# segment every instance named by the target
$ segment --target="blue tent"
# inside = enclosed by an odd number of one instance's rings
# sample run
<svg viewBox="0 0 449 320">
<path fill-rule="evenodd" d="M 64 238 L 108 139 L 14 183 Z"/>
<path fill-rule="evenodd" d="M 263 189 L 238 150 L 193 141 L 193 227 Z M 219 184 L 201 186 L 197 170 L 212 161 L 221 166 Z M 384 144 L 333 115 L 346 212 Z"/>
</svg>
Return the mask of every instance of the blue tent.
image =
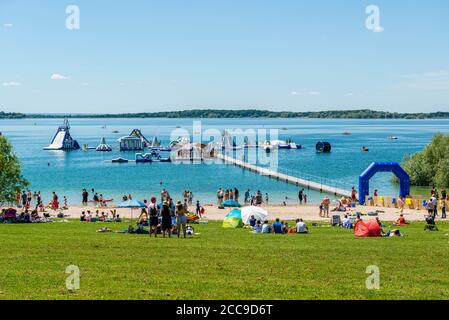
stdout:
<svg viewBox="0 0 449 320">
<path fill-rule="evenodd" d="M 237 201 L 231 200 L 226 200 L 228 201 L 224 201 L 222 205 L 224 206 L 222 207 L 241 207 L 241 206 Z"/>
</svg>

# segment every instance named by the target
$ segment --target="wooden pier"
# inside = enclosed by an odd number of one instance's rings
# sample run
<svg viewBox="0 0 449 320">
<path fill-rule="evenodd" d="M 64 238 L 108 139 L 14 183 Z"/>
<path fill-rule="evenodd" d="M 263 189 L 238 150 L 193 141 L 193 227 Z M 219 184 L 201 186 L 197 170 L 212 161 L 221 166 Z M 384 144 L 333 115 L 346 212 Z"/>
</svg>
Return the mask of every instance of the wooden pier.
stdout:
<svg viewBox="0 0 449 320">
<path fill-rule="evenodd" d="M 332 194 L 332 195 L 350 197 L 351 195 L 351 191 L 346 190 L 326 185 L 320 183 L 299 178 L 295 177 L 285 174 L 269 169 L 250 164 L 241 160 L 238 160 L 234 158 L 220 154 L 221 153 L 215 153 L 215 157 L 225 162 L 242 168 L 267 177 L 276 179 L 280 181 L 314 190 L 325 193 Z"/>
</svg>

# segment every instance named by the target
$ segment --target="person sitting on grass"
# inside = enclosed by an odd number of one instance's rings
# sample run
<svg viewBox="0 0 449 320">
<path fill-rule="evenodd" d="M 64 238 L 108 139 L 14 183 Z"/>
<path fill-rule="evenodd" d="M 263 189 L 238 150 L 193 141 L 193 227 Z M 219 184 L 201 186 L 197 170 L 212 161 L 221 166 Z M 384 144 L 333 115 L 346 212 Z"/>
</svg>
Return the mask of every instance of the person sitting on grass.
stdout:
<svg viewBox="0 0 449 320">
<path fill-rule="evenodd" d="M 352 229 L 353 227 L 353 225 L 351 221 L 348 217 L 348 215 L 347 216 L 346 214 L 342 220 L 342 227 L 348 229 Z"/>
<path fill-rule="evenodd" d="M 403 215 L 404 214 L 400 214 L 399 218 L 397 220 L 395 225 L 399 226 L 406 225 L 407 223 Z"/>
<path fill-rule="evenodd" d="M 268 234 L 272 232 L 272 228 L 269 224 L 268 220 L 265 220 L 263 225 L 262 226 L 262 233 L 264 234 Z"/>
<path fill-rule="evenodd" d="M 308 227 L 303 221 L 303 219 L 297 219 L 296 222 L 296 233 L 301 234 L 305 234 L 309 233 L 309 231 Z"/>
<path fill-rule="evenodd" d="M 381 235 L 384 236 L 385 234 L 384 229 L 383 231 L 383 226 L 379 218 L 380 217 L 376 217 L 376 219 L 375 219 L 378 224 L 380 228 Z"/>
<path fill-rule="evenodd" d="M 82 211 L 80 218 L 80 219 L 81 222 L 85 222 L 86 220 L 86 216 L 85 211 Z"/>
<path fill-rule="evenodd" d="M 102 222 L 106 222 L 107 220 L 107 214 L 104 213 L 106 212 L 102 212 L 100 217 L 100 221 Z"/>
<path fill-rule="evenodd" d="M 283 225 L 279 218 L 276 218 L 275 222 L 273 223 L 272 228 L 273 233 L 278 234 L 283 234 Z"/>
<path fill-rule="evenodd" d="M 144 208 L 142 208 L 141 213 L 138 219 L 138 224 L 144 226 L 146 226 L 148 223 L 148 214 L 146 209 Z"/>
<path fill-rule="evenodd" d="M 284 222 L 283 226 L 283 230 L 282 228 L 284 234 L 288 234 L 289 233 L 291 228 L 289 227 L 288 222 Z"/>
<path fill-rule="evenodd" d="M 255 225 L 254 228 L 254 233 L 262 233 L 262 224 L 260 220 L 257 220 Z"/>
<path fill-rule="evenodd" d="M 254 215 L 251 215 L 250 219 L 249 220 L 249 224 L 253 229 L 255 226 L 257 221 L 256 220 Z"/>
<path fill-rule="evenodd" d="M 32 222 L 36 222 L 40 220 L 39 214 L 38 214 L 37 210 L 33 210 L 31 213 L 31 220 Z"/>
</svg>

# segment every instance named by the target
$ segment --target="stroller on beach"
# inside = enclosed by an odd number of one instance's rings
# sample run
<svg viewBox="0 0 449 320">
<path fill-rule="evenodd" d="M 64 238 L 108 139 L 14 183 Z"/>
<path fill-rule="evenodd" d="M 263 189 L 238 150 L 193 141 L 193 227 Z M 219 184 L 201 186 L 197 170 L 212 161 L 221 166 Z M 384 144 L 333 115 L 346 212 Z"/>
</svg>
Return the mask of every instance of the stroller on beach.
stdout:
<svg viewBox="0 0 449 320">
<path fill-rule="evenodd" d="M 425 230 L 434 231 L 438 231 L 438 227 L 436 226 L 435 219 L 434 220 L 433 216 L 430 215 L 426 217 L 426 225 L 424 229 Z"/>
</svg>

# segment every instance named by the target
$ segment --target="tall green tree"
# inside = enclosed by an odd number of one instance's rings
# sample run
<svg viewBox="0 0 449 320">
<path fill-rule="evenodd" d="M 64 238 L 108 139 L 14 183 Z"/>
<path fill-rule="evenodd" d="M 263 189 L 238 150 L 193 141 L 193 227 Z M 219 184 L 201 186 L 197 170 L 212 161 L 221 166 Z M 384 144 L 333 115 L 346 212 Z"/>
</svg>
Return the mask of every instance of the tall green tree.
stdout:
<svg viewBox="0 0 449 320">
<path fill-rule="evenodd" d="M 5 136 L 0 134 L 0 204 L 5 203 L 11 203 L 15 201 L 17 192 L 20 192 L 21 190 L 29 185 L 29 183 L 22 175 L 21 170 L 21 166 L 20 162 L 18 158 L 15 154 L 12 146 Z"/>
<path fill-rule="evenodd" d="M 410 176 L 411 182 L 412 185 L 421 186 L 426 186 L 449 187 L 449 135 L 440 134 L 436 134 L 433 138 L 430 144 L 425 147 L 423 151 L 410 155 L 405 156 L 402 164 L 403 168 L 407 171 Z"/>
</svg>

